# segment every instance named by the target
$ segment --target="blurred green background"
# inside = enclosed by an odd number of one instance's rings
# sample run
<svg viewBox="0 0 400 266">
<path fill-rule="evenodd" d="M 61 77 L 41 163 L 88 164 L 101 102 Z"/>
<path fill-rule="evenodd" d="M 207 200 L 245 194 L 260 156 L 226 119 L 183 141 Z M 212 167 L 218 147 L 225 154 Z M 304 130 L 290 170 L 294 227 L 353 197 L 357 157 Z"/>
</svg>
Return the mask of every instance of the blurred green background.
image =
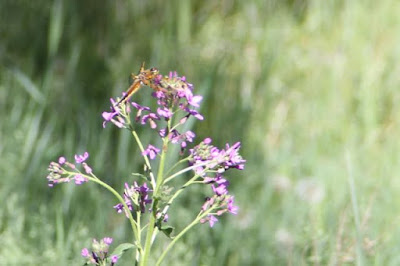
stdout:
<svg viewBox="0 0 400 266">
<path fill-rule="evenodd" d="M 74 154 L 88 151 L 91 155 L 89 161 L 98 176 L 121 191 L 125 180 L 133 181 L 129 173 L 142 170 L 142 161 L 129 134 L 110 126 L 102 128 L 101 112 L 109 109 L 109 98 L 119 96 L 127 87 L 129 74 L 137 71 L 142 61 L 166 74 L 171 70 L 177 71 L 195 85 L 196 92 L 204 96 L 202 111 L 206 119 L 193 125 L 198 141 L 210 135 L 219 146 L 238 141 L 242 142 L 242 154 L 248 161 L 244 172 L 230 172 L 231 189 L 241 210 L 237 216 L 224 216 L 212 230 L 207 226 L 198 226 L 173 249 L 165 265 L 400 265 L 399 197 L 400 185 L 400 126 L 398 121 L 400 108 L 400 2 L 393 0 L 372 1 L 294 0 L 150 1 L 0 0 L 0 202 L 0 265 L 81 265 L 80 249 L 90 244 L 91 238 L 113 237 L 116 243 L 131 240 L 129 227 L 122 215 L 116 215 L 111 206 L 116 201 L 106 191 L 94 184 L 75 186 L 71 184 L 48 189 L 46 179 L 48 163 L 63 154 L 72 160 Z M 198 210 L 205 195 L 195 193 L 181 198 L 181 208 L 172 209 L 171 223 L 181 229 Z M 143 89 L 135 96 L 137 101 L 146 104 L 150 102 L 150 90 Z M 162 237 L 154 249 L 157 255 L 169 240 Z M 130 265 L 131 253 L 119 265 Z M 156 137 L 146 134 L 146 142 Z"/>
</svg>

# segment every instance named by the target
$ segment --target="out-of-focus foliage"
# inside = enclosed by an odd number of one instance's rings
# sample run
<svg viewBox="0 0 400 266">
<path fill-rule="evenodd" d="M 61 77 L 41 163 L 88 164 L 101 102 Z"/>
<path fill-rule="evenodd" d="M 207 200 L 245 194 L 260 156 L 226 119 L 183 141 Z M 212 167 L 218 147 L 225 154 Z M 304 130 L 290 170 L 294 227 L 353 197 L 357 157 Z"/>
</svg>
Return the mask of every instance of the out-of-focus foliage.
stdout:
<svg viewBox="0 0 400 266">
<path fill-rule="evenodd" d="M 82 263 L 79 250 L 90 243 L 92 237 L 112 236 L 117 241 L 130 241 L 127 222 L 110 208 L 113 198 L 92 183 L 81 186 L 64 185 L 49 189 L 45 180 L 47 164 L 61 155 L 69 157 L 86 150 L 91 154 L 89 161 L 98 175 L 114 186 L 121 189 L 124 181 L 133 179 L 129 173 L 142 170 L 142 161 L 130 136 L 111 127 L 102 130 L 100 113 L 109 107 L 108 98 L 118 96 L 127 88 L 129 73 L 137 71 L 142 61 L 166 74 L 171 70 L 176 70 L 194 84 L 197 93 L 204 95 L 202 110 L 206 120 L 195 125 L 198 141 L 210 135 L 219 145 L 239 140 L 243 142 L 243 155 L 249 161 L 246 170 L 231 179 L 232 190 L 240 207 L 239 216 L 223 218 L 213 229 L 199 225 L 174 250 L 166 263 L 172 265 L 250 265 L 373 263 L 377 265 L 397 265 L 400 261 L 398 244 L 400 233 L 397 227 L 400 183 L 399 170 L 399 139 L 400 88 L 399 61 L 400 4 L 395 0 L 371 1 L 316 1 L 311 0 L 265 1 L 121 1 L 5 0 L 0 2 L 0 170 L 0 240 L 0 261 L 6 265 L 76 265 Z M 200 206 L 203 198 L 182 198 L 182 209 L 172 210 L 170 221 L 183 227 Z M 143 89 L 134 97 L 145 105 L 150 102 L 150 91 Z M 120 265 L 129 265 L 129 255 Z M 146 134 L 145 143 L 154 137 Z M 154 249 L 161 251 L 162 243 Z"/>
</svg>

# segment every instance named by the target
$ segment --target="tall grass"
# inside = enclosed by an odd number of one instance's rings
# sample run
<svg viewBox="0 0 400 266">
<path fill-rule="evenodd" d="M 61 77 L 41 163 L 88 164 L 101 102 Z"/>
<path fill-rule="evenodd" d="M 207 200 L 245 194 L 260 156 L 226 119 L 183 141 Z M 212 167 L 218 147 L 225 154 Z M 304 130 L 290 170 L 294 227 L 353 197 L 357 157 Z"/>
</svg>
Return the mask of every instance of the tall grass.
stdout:
<svg viewBox="0 0 400 266">
<path fill-rule="evenodd" d="M 400 262 L 398 216 L 400 128 L 398 124 L 400 92 L 399 58 L 400 5 L 395 1 L 249 1 L 184 1 L 102 1 L 41 1 L 2 1 L 0 31 L 5 38 L 0 44 L 0 110 L 3 118 L 0 123 L 0 199 L 3 203 L 0 209 L 0 261 L 8 265 L 75 265 L 81 263 L 80 249 L 89 243 L 91 237 L 111 236 L 122 242 L 130 239 L 125 220 L 110 209 L 110 197 L 101 189 L 90 184 L 78 187 L 66 185 L 48 189 L 45 179 L 47 163 L 61 155 L 69 156 L 87 150 L 91 155 L 90 161 L 98 174 L 111 184 L 121 188 L 124 180 L 133 180 L 129 174 L 141 168 L 141 159 L 128 136 L 111 128 L 102 129 L 100 113 L 108 108 L 108 98 L 118 96 L 127 86 L 129 73 L 136 72 L 141 62 L 160 68 L 162 74 L 173 69 L 185 75 L 205 97 L 202 112 L 207 120 L 194 125 L 199 139 L 212 135 L 218 144 L 239 139 L 243 142 L 243 153 L 248 162 L 246 170 L 232 180 L 232 188 L 240 207 L 239 216 L 224 219 L 212 229 L 200 225 L 178 245 L 166 263 L 172 265 L 282 265 L 340 265 L 345 263 L 371 265 L 396 265 Z M 184 198 L 181 209 L 172 211 L 171 222 L 182 225 L 190 219 L 190 210 L 198 207 L 202 199 Z M 135 97 L 144 103 L 148 102 L 149 91 L 142 90 Z M 161 243 L 155 250 L 159 252 L 164 247 Z M 129 256 L 120 264 L 128 265 Z"/>
</svg>

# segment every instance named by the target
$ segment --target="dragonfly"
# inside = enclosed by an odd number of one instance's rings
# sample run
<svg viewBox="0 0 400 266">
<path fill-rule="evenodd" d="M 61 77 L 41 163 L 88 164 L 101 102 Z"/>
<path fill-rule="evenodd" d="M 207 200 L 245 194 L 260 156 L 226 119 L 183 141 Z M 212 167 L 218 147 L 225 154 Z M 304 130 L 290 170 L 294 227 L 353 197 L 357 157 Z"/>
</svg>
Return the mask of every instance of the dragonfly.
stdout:
<svg viewBox="0 0 400 266">
<path fill-rule="evenodd" d="M 157 86 L 153 83 L 154 78 L 159 74 L 159 70 L 156 68 L 144 69 L 145 63 L 143 62 L 139 71 L 137 75 L 131 74 L 133 81 L 131 85 L 127 90 L 124 96 L 120 99 L 116 105 L 119 105 L 124 102 L 124 103 L 130 99 L 134 93 L 135 93 L 144 85 L 148 86 L 154 89 L 155 90 L 157 90 Z"/>
</svg>

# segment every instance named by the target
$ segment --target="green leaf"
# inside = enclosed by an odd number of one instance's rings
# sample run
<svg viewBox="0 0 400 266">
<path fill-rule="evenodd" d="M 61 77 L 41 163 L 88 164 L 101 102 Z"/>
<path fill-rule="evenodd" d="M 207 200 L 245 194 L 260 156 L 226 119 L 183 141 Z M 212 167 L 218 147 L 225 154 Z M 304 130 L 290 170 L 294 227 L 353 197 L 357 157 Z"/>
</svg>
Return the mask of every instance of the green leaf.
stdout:
<svg viewBox="0 0 400 266">
<path fill-rule="evenodd" d="M 173 232 L 174 228 L 175 227 L 169 226 L 163 226 L 160 228 L 158 229 L 163 232 L 168 238 L 172 239 L 175 238 L 171 236 Z"/>
<path fill-rule="evenodd" d="M 130 249 L 136 248 L 136 246 L 134 244 L 130 243 L 123 243 L 121 244 L 115 248 L 113 252 L 110 254 L 115 255 L 117 255 L 119 257 L 125 252 Z"/>
<path fill-rule="evenodd" d="M 146 181 L 149 181 L 149 178 L 142 174 L 138 173 L 131 173 L 131 175 L 137 177 L 141 178 Z"/>
</svg>

